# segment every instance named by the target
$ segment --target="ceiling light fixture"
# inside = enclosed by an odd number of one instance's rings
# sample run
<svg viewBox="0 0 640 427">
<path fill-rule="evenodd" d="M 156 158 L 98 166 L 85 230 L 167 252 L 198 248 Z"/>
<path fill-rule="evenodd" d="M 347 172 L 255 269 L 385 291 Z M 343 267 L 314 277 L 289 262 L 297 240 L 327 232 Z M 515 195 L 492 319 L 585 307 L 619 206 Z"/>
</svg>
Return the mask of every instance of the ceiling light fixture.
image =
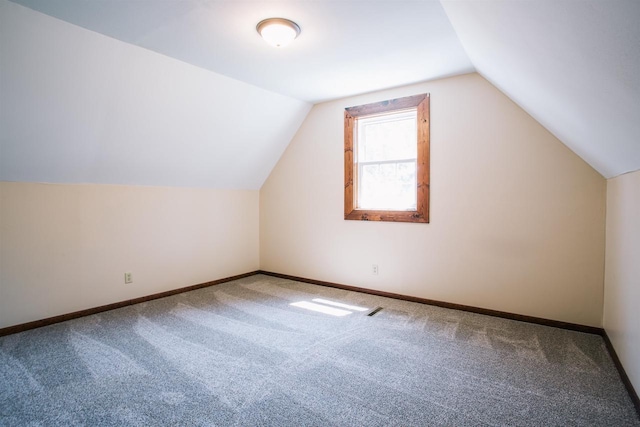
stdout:
<svg viewBox="0 0 640 427">
<path fill-rule="evenodd" d="M 284 47 L 296 38 L 300 34 L 301 30 L 299 26 L 295 22 L 282 18 L 268 18 L 258 23 L 256 27 L 259 34 L 270 44 L 276 47 Z"/>
</svg>

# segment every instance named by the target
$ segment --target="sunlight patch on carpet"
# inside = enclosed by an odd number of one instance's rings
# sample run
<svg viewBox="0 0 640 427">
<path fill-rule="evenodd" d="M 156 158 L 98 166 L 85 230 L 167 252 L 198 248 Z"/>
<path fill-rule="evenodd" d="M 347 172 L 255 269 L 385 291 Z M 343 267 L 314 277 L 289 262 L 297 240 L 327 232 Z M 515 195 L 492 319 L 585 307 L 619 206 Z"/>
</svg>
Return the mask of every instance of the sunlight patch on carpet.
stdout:
<svg viewBox="0 0 640 427">
<path fill-rule="evenodd" d="M 343 308 L 348 310 L 359 311 L 361 312 L 369 310 L 368 308 L 356 306 L 328 300 L 320 298 L 315 298 L 311 301 L 323 304 L 330 305 L 337 307 Z"/>
<path fill-rule="evenodd" d="M 340 317 L 352 314 L 352 312 L 347 310 L 340 309 L 333 307 L 322 305 L 307 301 L 300 301 L 289 304 L 292 306 L 331 315 L 334 316 Z"/>
</svg>

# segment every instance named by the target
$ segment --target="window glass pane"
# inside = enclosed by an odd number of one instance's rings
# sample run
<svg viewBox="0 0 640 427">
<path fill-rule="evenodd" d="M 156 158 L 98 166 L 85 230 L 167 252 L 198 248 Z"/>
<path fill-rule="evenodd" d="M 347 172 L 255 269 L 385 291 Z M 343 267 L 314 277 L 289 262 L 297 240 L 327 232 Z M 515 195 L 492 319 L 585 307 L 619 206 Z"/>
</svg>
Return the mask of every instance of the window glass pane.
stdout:
<svg viewBox="0 0 640 427">
<path fill-rule="evenodd" d="M 390 114 L 362 118 L 358 120 L 357 140 L 358 162 L 415 159 L 417 155 L 417 111 L 414 109 Z"/>
<path fill-rule="evenodd" d="M 359 209 L 400 210 L 416 209 L 416 161 L 393 162 L 362 164 L 360 168 L 358 189 L 359 193 L 358 197 Z"/>
<path fill-rule="evenodd" d="M 358 189 L 357 208 L 361 209 L 384 210 L 411 210 L 416 208 L 417 191 L 416 174 L 417 140 L 417 109 L 411 109 L 392 113 L 359 118 L 357 124 L 357 137 Z"/>
</svg>

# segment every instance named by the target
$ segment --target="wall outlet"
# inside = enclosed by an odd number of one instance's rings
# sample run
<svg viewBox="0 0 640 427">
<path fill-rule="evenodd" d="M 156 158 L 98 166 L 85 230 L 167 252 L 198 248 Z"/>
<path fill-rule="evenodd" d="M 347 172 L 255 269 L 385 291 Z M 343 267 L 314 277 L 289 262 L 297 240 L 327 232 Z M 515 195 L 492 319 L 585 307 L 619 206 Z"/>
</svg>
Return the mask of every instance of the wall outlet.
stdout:
<svg viewBox="0 0 640 427">
<path fill-rule="evenodd" d="M 125 273 L 124 276 L 125 280 L 125 284 L 129 284 L 132 283 L 132 273 Z"/>
<path fill-rule="evenodd" d="M 372 274 L 374 275 L 378 275 L 378 266 L 377 264 L 373 264 L 372 267 Z"/>
</svg>

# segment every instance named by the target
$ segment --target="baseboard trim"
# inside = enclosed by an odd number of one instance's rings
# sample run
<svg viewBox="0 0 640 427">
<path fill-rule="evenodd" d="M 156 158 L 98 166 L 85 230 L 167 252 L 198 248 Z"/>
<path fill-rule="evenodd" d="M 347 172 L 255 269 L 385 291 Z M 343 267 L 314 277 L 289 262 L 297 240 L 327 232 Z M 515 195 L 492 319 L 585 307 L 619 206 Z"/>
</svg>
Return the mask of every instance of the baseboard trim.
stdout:
<svg viewBox="0 0 640 427">
<path fill-rule="evenodd" d="M 623 383 L 634 405 L 639 418 L 640 418 L 640 399 L 627 374 L 619 358 L 605 330 L 603 329 L 602 337 L 603 337 L 606 347 L 617 369 Z"/>
<path fill-rule="evenodd" d="M 335 283 L 271 272 L 267 271 L 259 270 L 258 273 L 270 276 L 298 281 L 312 284 L 371 294 L 391 298 L 431 305 L 440 307 L 453 309 L 498 317 L 559 328 L 600 335 L 605 331 L 601 328 L 547 319 L 476 307 L 410 296 L 382 291 Z"/>
<path fill-rule="evenodd" d="M 30 322 L 3 328 L 0 329 L 0 337 L 54 324 L 111 310 L 152 300 L 166 297 L 194 290 L 212 286 L 258 274 L 258 271 L 251 272 L 207 282 L 145 296 L 92 308 L 87 309 Z"/>
<path fill-rule="evenodd" d="M 152 300 L 170 296 L 243 278 L 259 274 L 319 285 L 375 295 L 436 306 L 515 320 L 599 335 L 606 337 L 604 329 L 595 327 L 511 313 L 440 301 L 347 285 L 261 270 L 251 272 L 194 285 L 136 298 L 87 309 L 3 328 L 0 328 L 0 336 L 8 335 L 69 320 Z M 606 341 L 608 348 L 613 349 L 607 336 Z"/>
</svg>

